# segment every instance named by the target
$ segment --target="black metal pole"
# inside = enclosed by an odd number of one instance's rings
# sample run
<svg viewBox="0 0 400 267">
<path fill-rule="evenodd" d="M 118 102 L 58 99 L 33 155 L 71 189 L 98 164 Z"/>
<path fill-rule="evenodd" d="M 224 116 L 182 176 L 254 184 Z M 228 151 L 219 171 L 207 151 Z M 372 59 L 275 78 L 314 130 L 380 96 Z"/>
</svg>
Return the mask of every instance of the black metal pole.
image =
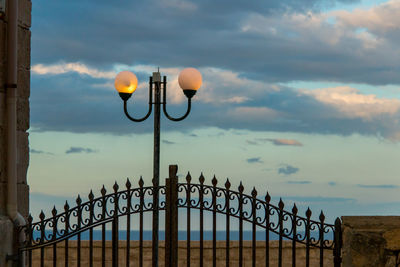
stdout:
<svg viewBox="0 0 400 267">
<path fill-rule="evenodd" d="M 155 84 L 154 92 L 155 96 L 154 109 L 154 144 L 153 167 L 153 184 L 155 188 L 155 192 L 153 194 L 153 221 L 152 246 L 152 267 L 158 267 L 158 251 L 159 229 L 159 212 L 158 208 L 159 200 L 159 176 L 160 154 L 160 116 L 161 84 L 161 77 L 159 72 L 155 72 L 157 73 L 153 73 L 153 80 Z"/>
</svg>

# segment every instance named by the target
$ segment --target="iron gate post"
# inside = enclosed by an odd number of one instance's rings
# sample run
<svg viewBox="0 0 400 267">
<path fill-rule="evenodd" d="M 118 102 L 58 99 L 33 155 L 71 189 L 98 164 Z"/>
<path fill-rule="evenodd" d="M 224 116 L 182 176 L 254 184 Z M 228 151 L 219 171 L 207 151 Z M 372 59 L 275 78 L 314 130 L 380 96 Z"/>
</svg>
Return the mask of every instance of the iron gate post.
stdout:
<svg viewBox="0 0 400 267">
<path fill-rule="evenodd" d="M 334 256 L 334 266 L 336 267 L 340 267 L 341 265 L 342 260 L 341 256 L 342 240 L 342 236 L 341 221 L 338 217 L 335 221 L 334 242 L 333 252 Z"/>
<path fill-rule="evenodd" d="M 178 267 L 178 202 L 178 179 L 177 175 L 178 165 L 169 165 L 169 178 L 166 179 L 166 186 L 165 223 L 165 267 Z"/>
</svg>

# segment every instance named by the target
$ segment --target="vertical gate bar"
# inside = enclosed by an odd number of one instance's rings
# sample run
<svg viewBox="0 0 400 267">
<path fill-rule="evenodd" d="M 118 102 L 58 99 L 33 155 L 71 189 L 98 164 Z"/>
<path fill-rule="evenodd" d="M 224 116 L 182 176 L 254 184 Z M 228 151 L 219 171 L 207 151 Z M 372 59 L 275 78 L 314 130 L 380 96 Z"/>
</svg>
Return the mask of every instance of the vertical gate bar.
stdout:
<svg viewBox="0 0 400 267">
<path fill-rule="evenodd" d="M 78 230 L 82 229 L 81 228 L 81 219 L 82 221 L 81 214 L 81 201 L 82 203 L 80 196 L 78 195 L 76 202 L 78 206 L 77 207 L 77 220 Z M 77 236 L 77 266 L 80 267 L 81 265 L 81 233 L 79 232 Z"/>
<path fill-rule="evenodd" d="M 227 180 L 225 184 L 226 192 L 225 198 L 226 206 L 226 267 L 229 267 L 230 261 L 230 192 L 229 190 L 231 185 L 228 179 Z"/>
<path fill-rule="evenodd" d="M 105 235 L 106 231 L 106 225 L 104 222 L 102 225 L 102 267 L 105 267 L 106 248 L 106 233 Z"/>
<path fill-rule="evenodd" d="M 89 266 L 92 267 L 93 267 L 93 228 L 90 228 L 89 231 Z"/>
<path fill-rule="evenodd" d="M 187 205 L 187 248 L 187 267 L 190 267 L 190 258 L 191 252 L 190 254 L 191 242 L 191 198 L 191 184 L 190 186 L 191 178 L 190 173 L 188 173 L 186 177 L 187 185 L 186 197 Z"/>
<path fill-rule="evenodd" d="M 53 242 L 56 240 L 57 236 L 57 211 L 54 205 L 52 212 L 53 226 L 53 234 L 52 238 Z M 56 267 L 57 265 L 57 243 L 54 243 L 53 246 L 53 267 Z"/>
<path fill-rule="evenodd" d="M 165 199 L 166 204 L 165 205 L 165 267 L 170 267 L 171 265 L 171 222 L 170 217 L 172 216 L 171 205 L 171 179 L 167 178 L 166 180 L 165 178 L 165 184 L 166 188 Z"/>
<path fill-rule="evenodd" d="M 203 188 L 204 181 L 204 177 L 202 173 L 199 179 L 200 183 L 199 199 L 200 205 L 200 267 L 203 267 L 203 218 L 203 213 L 204 205 L 203 201 L 204 187 Z"/>
<path fill-rule="evenodd" d="M 65 214 L 65 229 L 64 233 L 67 235 L 69 232 L 69 206 L 67 202 L 66 203 L 64 206 Z M 65 257 L 65 267 L 68 267 L 69 261 L 68 263 L 69 254 L 68 256 L 69 248 L 69 239 L 68 237 L 65 241 L 64 253 Z"/>
<path fill-rule="evenodd" d="M 212 180 L 213 189 L 212 196 L 212 201 L 213 209 L 212 213 L 213 217 L 213 255 L 213 267 L 216 267 L 216 204 L 216 194 L 217 194 L 216 190 L 217 180 L 215 176 L 214 176 Z"/>
<path fill-rule="evenodd" d="M 40 266 L 43 267 L 44 267 L 44 247 L 41 247 L 40 250 Z"/>
<path fill-rule="evenodd" d="M 28 217 L 28 226 L 27 230 L 28 246 L 30 247 L 32 246 L 33 234 L 32 222 L 33 218 L 30 214 Z M 30 248 L 28 251 L 28 266 L 31 267 L 32 267 L 32 251 Z"/>
<path fill-rule="evenodd" d="M 102 223 L 102 267 L 105 267 L 106 251 L 106 222 Z M 106 194 L 106 190 L 104 186 L 104 184 L 101 190 L 102 197 L 101 201 L 102 213 L 102 220 L 104 221 L 106 216 L 107 200 L 105 196 Z"/>
<path fill-rule="evenodd" d="M 139 181 L 140 191 L 139 190 L 140 200 L 140 206 L 139 211 L 140 209 L 139 216 L 139 266 L 142 267 L 143 267 L 143 219 L 144 199 L 143 183 L 144 184 L 142 177 L 141 177 Z"/>
<path fill-rule="evenodd" d="M 324 254 L 323 256 L 324 244 L 324 223 L 325 217 L 322 211 L 321 210 L 320 218 L 319 216 L 320 222 L 319 236 L 320 252 L 320 267 L 323 267 L 323 260 Z"/>
<path fill-rule="evenodd" d="M 267 193 L 265 197 L 266 204 L 265 207 L 265 216 L 266 228 L 265 235 L 266 233 L 265 240 L 266 249 L 265 254 L 266 252 L 265 259 L 265 263 L 266 267 L 269 267 L 269 242 L 270 238 L 269 234 L 270 228 L 270 205 L 269 205 L 271 198 L 268 192 Z"/>
<path fill-rule="evenodd" d="M 89 223 L 91 227 L 93 224 L 94 210 L 94 206 L 93 202 L 94 196 L 92 190 L 91 190 L 88 196 L 89 200 Z M 93 228 L 92 226 L 89 230 L 89 266 L 92 267 L 93 267 Z"/>
<path fill-rule="evenodd" d="M 112 225 L 112 266 L 114 267 L 118 267 L 118 249 L 119 235 L 118 230 L 119 232 L 119 225 L 118 227 L 119 221 L 118 217 L 119 209 L 118 188 L 119 188 L 116 182 L 115 183 L 113 187 L 114 191 L 114 209 Z"/>
<path fill-rule="evenodd" d="M 239 189 L 239 266 L 242 267 L 243 265 L 243 192 L 244 188 L 242 184 L 242 182 L 240 182 Z"/>
<path fill-rule="evenodd" d="M 45 226 L 44 222 L 45 218 L 45 214 L 44 214 L 43 210 L 42 210 L 39 216 L 40 220 L 40 244 L 43 244 L 45 241 Z M 44 247 L 41 247 L 40 250 L 40 266 L 43 267 L 44 265 Z"/>
<path fill-rule="evenodd" d="M 283 253 L 282 249 L 283 235 L 283 212 L 284 204 L 281 198 L 280 201 L 278 205 L 279 207 L 279 241 L 278 260 L 278 266 L 281 267 L 282 267 Z"/>
<path fill-rule="evenodd" d="M 171 247 L 171 267 L 178 267 L 178 187 L 177 189 L 178 183 L 178 179 L 177 175 L 178 167 L 177 165 L 169 165 L 169 175 L 171 182 L 171 204 L 170 202 L 171 208 L 171 218 L 170 216 L 171 223 L 170 227 Z"/>
<path fill-rule="evenodd" d="M 336 218 L 334 226 L 334 245 L 333 243 L 334 265 L 336 267 L 340 267 L 341 265 L 342 260 L 341 257 L 342 239 L 342 235 L 341 222 L 340 218 Z"/>
<path fill-rule="evenodd" d="M 306 212 L 306 248 L 306 267 L 309 267 L 310 265 L 310 231 L 311 229 L 310 220 L 312 213 L 310 209 L 308 208 Z"/>
<path fill-rule="evenodd" d="M 256 225 L 257 215 L 256 213 L 257 209 L 256 200 L 257 202 L 256 196 L 257 198 L 257 192 L 254 186 L 252 193 L 252 215 L 253 213 L 252 220 L 252 266 L 255 267 L 256 265 Z"/>
<path fill-rule="evenodd" d="M 129 267 L 130 265 L 130 239 L 131 219 L 131 213 L 130 215 L 131 209 L 131 190 L 130 192 L 131 184 L 128 178 L 126 184 L 127 192 L 126 190 L 127 198 L 126 196 L 127 204 L 126 212 L 127 214 L 127 223 L 126 242 L 126 266 Z"/>
<path fill-rule="evenodd" d="M 177 182 L 178 180 L 176 175 L 177 171 L 177 165 L 169 165 L 169 178 L 166 179 L 166 203 L 165 226 L 165 267 L 177 267 L 178 263 L 177 259 L 178 255 L 177 237 L 178 233 L 178 199 Z"/>
<path fill-rule="evenodd" d="M 119 240 L 118 233 L 118 217 L 115 217 L 112 222 L 112 266 L 114 267 L 118 267 L 118 238 Z"/>
<path fill-rule="evenodd" d="M 292 219 L 292 228 L 293 232 L 292 241 L 292 267 L 295 267 L 296 265 L 296 251 L 297 233 L 297 214 L 298 210 L 295 204 L 294 205 L 292 209 L 293 216 Z"/>
</svg>

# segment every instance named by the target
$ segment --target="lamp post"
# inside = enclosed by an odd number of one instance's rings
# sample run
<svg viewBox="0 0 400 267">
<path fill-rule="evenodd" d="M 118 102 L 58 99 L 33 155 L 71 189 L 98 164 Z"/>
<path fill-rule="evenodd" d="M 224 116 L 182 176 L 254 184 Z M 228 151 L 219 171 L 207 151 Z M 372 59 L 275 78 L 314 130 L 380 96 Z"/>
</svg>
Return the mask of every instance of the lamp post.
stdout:
<svg viewBox="0 0 400 267">
<path fill-rule="evenodd" d="M 152 263 L 153 267 L 158 267 L 158 247 L 159 213 L 158 207 L 159 203 L 159 181 L 160 149 L 160 106 L 163 105 L 163 113 L 169 120 L 176 121 L 180 121 L 184 119 L 189 115 L 191 108 L 191 100 L 192 98 L 200 87 L 202 82 L 202 77 L 199 71 L 193 68 L 185 68 L 179 75 L 178 80 L 179 84 L 188 100 L 187 109 L 186 113 L 182 117 L 175 118 L 169 115 L 166 108 L 167 103 L 166 99 L 167 89 L 167 80 L 165 75 L 161 81 L 161 75 L 159 71 L 153 73 L 152 77 L 149 78 L 149 108 L 147 114 L 141 118 L 134 118 L 128 113 L 127 106 L 127 102 L 137 87 L 138 81 L 136 75 L 128 71 L 123 71 L 118 74 L 115 79 L 115 87 L 124 103 L 124 114 L 132 121 L 137 122 L 141 122 L 145 120 L 151 115 L 153 104 L 154 106 L 154 141 L 153 164 L 153 183 L 156 191 L 153 194 L 153 220 L 152 231 L 153 252 Z"/>
</svg>

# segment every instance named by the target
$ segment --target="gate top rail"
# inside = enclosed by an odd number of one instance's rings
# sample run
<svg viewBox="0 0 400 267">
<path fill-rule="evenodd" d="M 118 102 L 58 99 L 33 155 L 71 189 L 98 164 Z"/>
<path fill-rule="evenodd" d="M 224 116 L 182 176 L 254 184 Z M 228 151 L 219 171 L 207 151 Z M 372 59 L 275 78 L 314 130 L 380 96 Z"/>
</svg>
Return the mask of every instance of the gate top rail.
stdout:
<svg viewBox="0 0 400 267">
<path fill-rule="evenodd" d="M 259 199 L 257 190 L 253 188 L 250 195 L 244 193 L 244 187 L 241 182 L 236 191 L 231 190 L 231 184 L 228 178 L 223 187 L 217 187 L 218 182 L 214 175 L 211 185 L 204 185 L 205 179 L 202 173 L 199 178 L 199 183 L 191 183 L 192 179 L 189 172 L 184 183 L 177 183 L 177 191 L 180 193 L 176 203 L 177 207 L 185 207 L 189 209 L 199 209 L 221 214 L 251 223 L 258 227 L 275 233 L 280 237 L 311 246 L 327 249 L 334 249 L 338 244 L 338 226 L 340 229 L 340 219 L 336 219 L 335 224 L 325 223 L 325 214 L 321 211 L 318 221 L 311 219 L 312 213 L 309 207 L 305 213 L 305 217 L 299 216 L 296 204 L 295 203 L 290 211 L 283 210 L 285 206 L 281 198 L 277 206 L 270 203 L 271 198 L 268 192 L 263 199 Z M 56 243 L 69 238 L 79 233 L 110 221 L 117 217 L 135 213 L 153 211 L 153 204 L 150 197 L 158 191 L 161 196 L 166 196 L 166 186 L 144 186 L 144 182 L 141 177 L 138 182 L 139 187 L 133 189 L 131 183 L 127 178 L 126 188 L 120 191 L 117 182 L 113 187 L 113 192 L 107 194 L 104 184 L 100 191 L 101 196 L 95 198 L 91 190 L 88 196 L 89 201 L 83 202 L 79 194 L 76 200 L 76 206 L 71 209 L 67 201 L 63 212 L 58 213 L 54 206 L 51 217 L 46 218 L 43 210 L 39 216 L 39 221 L 33 223 L 33 217 L 29 216 L 27 225 L 20 229 L 27 233 L 27 241 L 23 249 L 39 247 Z M 161 198 L 158 210 L 164 210 L 166 206 L 166 198 Z M 331 241 L 325 238 L 330 235 Z"/>
</svg>

